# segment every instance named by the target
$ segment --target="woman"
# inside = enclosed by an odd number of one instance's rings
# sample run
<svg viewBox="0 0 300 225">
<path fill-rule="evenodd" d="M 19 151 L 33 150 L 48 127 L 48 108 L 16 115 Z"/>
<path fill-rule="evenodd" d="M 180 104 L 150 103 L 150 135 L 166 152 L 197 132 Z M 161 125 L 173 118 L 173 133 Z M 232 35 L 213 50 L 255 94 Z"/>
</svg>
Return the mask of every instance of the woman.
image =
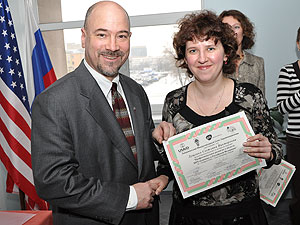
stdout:
<svg viewBox="0 0 300 225">
<path fill-rule="evenodd" d="M 300 101 L 300 60 L 297 60 L 296 62 L 288 64 L 282 67 L 280 71 L 277 87 L 277 104 L 279 111 L 283 114 L 288 114 L 288 125 L 286 131 L 286 140 L 287 160 L 291 163 L 297 167 L 295 168 L 300 168 Z M 299 169 L 297 169 L 293 176 L 292 181 L 293 195 L 291 205 L 290 203 L 291 218 L 294 225 L 300 225 L 300 173 Z M 300 26 L 297 33 L 296 44 L 299 52 L 300 50 Z"/>
<path fill-rule="evenodd" d="M 254 31 L 254 27 L 250 21 L 244 14 L 237 10 L 229 10 L 227 11 L 223 11 L 219 16 L 223 23 L 229 24 L 234 32 L 238 43 L 238 48 L 237 53 L 240 57 L 236 65 L 236 69 L 235 73 L 231 75 L 231 77 L 242 82 L 246 82 L 251 83 L 257 86 L 265 95 L 265 79 L 264 62 L 263 58 L 254 55 L 244 50 L 247 49 L 251 49 L 254 44 L 254 38 L 255 36 Z"/>
<path fill-rule="evenodd" d="M 229 26 L 221 22 L 214 13 L 207 11 L 202 11 L 197 14 L 189 14 L 180 21 L 178 33 L 174 36 L 173 45 L 177 55 L 176 59 L 179 67 L 186 69 L 190 77 L 194 76 L 194 81 L 183 87 L 169 93 L 166 97 L 163 109 L 163 120 L 174 124 L 177 134 L 203 124 L 244 110 L 256 134 L 248 139 L 243 146 L 248 147 L 245 151 L 251 156 L 267 159 L 268 166 L 280 163 L 282 152 L 275 133 L 273 129 L 267 105 L 262 93 L 257 87 L 248 83 L 239 83 L 225 76 L 224 73 L 231 73 L 235 70 L 236 50 L 236 41 L 233 33 Z M 176 181 L 173 187 L 173 201 L 169 225 L 201 225 L 212 224 L 216 225 L 229 224 L 242 224 L 263 225 L 267 224 L 266 218 L 260 202 L 257 175 L 254 171 L 226 183 L 188 198 L 183 199 Z M 172 172 L 168 163 L 159 163 L 158 174 L 167 176 L 172 179 Z M 167 162 L 163 148 L 161 154 Z"/>
</svg>

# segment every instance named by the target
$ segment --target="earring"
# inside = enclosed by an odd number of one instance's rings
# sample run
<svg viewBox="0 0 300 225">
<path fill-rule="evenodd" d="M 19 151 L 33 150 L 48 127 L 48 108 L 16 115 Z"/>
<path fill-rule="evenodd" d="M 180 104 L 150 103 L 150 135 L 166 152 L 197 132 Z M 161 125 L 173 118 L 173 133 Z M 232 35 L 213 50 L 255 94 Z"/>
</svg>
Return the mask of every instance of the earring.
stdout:
<svg viewBox="0 0 300 225">
<path fill-rule="evenodd" d="M 224 64 L 227 65 L 227 61 L 228 60 L 224 61 Z"/>
</svg>

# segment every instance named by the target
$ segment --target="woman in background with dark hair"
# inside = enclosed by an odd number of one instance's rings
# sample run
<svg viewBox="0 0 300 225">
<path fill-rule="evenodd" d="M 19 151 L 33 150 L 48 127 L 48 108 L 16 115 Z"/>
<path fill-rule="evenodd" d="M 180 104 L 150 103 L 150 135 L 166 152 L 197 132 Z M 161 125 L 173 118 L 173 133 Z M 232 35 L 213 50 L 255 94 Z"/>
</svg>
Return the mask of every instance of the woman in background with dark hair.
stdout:
<svg viewBox="0 0 300 225">
<path fill-rule="evenodd" d="M 249 138 L 244 144 L 244 153 L 254 157 L 266 159 L 268 166 L 280 163 L 282 154 L 280 145 L 274 131 L 265 98 L 260 90 L 254 85 L 247 83 L 240 83 L 224 75 L 235 72 L 237 55 L 236 54 L 237 44 L 234 34 L 228 25 L 223 23 L 215 14 L 209 11 L 202 11 L 198 13 L 187 14 L 179 23 L 179 31 L 174 35 L 173 44 L 176 54 L 176 60 L 179 67 L 186 69 L 189 77 L 195 77 L 191 83 L 169 93 L 166 97 L 163 109 L 163 120 L 172 123 L 178 134 L 204 124 L 238 112 L 244 111 L 256 135 Z M 184 199 L 176 182 L 173 187 L 173 201 L 169 221 L 169 225 L 223 225 L 227 224 L 244 225 L 268 225 L 260 200 L 257 175 L 255 170 L 235 179 L 203 192 Z M 167 176 L 173 180 L 172 171 L 168 162 L 163 148 L 160 153 L 165 160 L 165 164 L 159 163 L 158 168 L 158 174 Z"/>
<path fill-rule="evenodd" d="M 296 62 L 288 64 L 282 67 L 280 71 L 277 87 L 277 104 L 279 111 L 283 114 L 288 114 L 288 124 L 286 132 L 286 140 L 287 160 L 291 163 L 296 166 L 297 169 L 294 174 L 292 179 L 292 183 L 293 193 L 292 200 L 290 206 L 291 218 L 294 225 L 299 225 L 300 223 L 300 158 L 300 61 L 299 58 Z M 298 51 L 300 51 L 300 26 L 297 33 L 296 42 Z"/>
<path fill-rule="evenodd" d="M 237 53 L 240 57 L 236 65 L 236 72 L 229 76 L 241 82 L 246 82 L 251 83 L 255 85 L 265 94 L 265 77 L 264 62 L 263 58 L 254 55 L 244 50 L 253 48 L 255 35 L 254 30 L 254 26 L 250 21 L 244 14 L 237 10 L 228 10 L 222 12 L 219 16 L 223 23 L 229 24 L 234 32 L 238 43 L 238 48 Z"/>
</svg>

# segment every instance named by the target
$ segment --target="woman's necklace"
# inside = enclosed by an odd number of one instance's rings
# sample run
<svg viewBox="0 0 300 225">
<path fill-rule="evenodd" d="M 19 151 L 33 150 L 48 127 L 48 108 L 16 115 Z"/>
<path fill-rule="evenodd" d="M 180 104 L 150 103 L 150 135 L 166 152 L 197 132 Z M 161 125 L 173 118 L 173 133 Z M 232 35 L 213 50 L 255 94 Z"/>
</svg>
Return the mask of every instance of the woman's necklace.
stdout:
<svg viewBox="0 0 300 225">
<path fill-rule="evenodd" d="M 196 92 L 194 92 L 194 98 L 197 106 L 199 110 L 203 115 L 208 116 L 212 115 L 217 109 L 219 106 L 224 93 L 225 88 L 225 84 L 224 84 L 222 92 L 220 96 L 219 95 L 219 100 L 218 102 L 212 111 L 208 114 L 204 113 L 199 104 L 197 100 Z"/>
</svg>

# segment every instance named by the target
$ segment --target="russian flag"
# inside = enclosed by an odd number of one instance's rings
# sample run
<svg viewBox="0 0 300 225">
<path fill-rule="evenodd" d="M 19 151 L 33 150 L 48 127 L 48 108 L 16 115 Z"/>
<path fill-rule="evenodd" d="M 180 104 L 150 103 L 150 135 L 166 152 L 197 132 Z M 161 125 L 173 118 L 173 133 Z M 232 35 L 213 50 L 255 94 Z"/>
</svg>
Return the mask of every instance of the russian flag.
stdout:
<svg viewBox="0 0 300 225">
<path fill-rule="evenodd" d="M 34 17 L 32 5 L 32 0 L 25 0 L 25 13 L 26 25 L 25 29 L 26 35 L 26 48 L 27 60 L 30 60 L 27 64 L 27 88 L 29 100 L 30 105 L 31 105 L 35 97 L 54 82 L 57 80 L 46 48 L 41 32 L 36 21 Z"/>
</svg>

